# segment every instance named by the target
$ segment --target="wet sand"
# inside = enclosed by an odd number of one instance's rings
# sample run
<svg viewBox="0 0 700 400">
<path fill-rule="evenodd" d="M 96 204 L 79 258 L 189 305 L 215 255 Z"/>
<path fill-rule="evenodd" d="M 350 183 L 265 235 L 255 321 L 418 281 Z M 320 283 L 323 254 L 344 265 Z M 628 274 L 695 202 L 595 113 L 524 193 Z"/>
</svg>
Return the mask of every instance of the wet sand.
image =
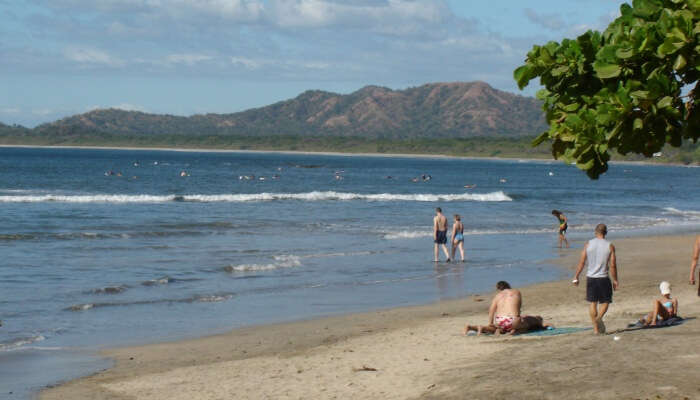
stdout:
<svg viewBox="0 0 700 400">
<path fill-rule="evenodd" d="M 550 337 L 477 337 L 460 335 L 465 322 L 485 324 L 491 290 L 478 296 L 419 307 L 400 308 L 290 323 L 238 329 L 226 334 L 192 340 L 107 350 L 104 355 L 116 360 L 115 368 L 41 392 L 40 399 L 461 399 L 465 398 L 488 399 L 625 399 L 652 398 L 657 399 L 700 398 L 696 369 L 700 362 L 700 350 L 696 344 L 700 335 L 700 302 L 696 287 L 687 283 L 694 235 L 619 239 L 611 238 L 617 247 L 620 287 L 605 319 L 608 334 L 597 336 L 588 331 Z M 545 321 L 560 327 L 589 327 L 584 284 L 576 288 L 567 280 L 523 287 L 523 313 L 544 315 Z M 669 280 L 673 286 L 672 295 L 679 299 L 679 314 L 689 319 L 681 326 L 623 332 L 624 327 L 650 310 L 661 280 Z M 572 274 L 581 250 L 563 250 L 559 263 Z"/>
</svg>

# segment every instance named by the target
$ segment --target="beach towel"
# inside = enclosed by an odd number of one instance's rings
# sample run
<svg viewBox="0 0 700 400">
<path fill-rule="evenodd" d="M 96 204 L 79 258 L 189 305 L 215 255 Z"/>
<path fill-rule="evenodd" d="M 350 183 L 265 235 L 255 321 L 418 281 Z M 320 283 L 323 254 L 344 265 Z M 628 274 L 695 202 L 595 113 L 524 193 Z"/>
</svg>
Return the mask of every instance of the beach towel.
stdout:
<svg viewBox="0 0 700 400">
<path fill-rule="evenodd" d="M 684 320 L 681 316 L 676 316 L 663 321 L 658 321 L 656 325 L 646 325 L 640 321 L 636 321 L 627 325 L 627 330 L 646 329 L 655 328 L 659 328 L 673 326 L 683 324 Z"/>
<path fill-rule="evenodd" d="M 557 335 L 574 333 L 582 331 L 590 330 L 593 328 L 569 327 L 561 327 L 559 328 L 547 329 L 530 332 L 525 333 L 518 336 L 553 336 Z"/>
<path fill-rule="evenodd" d="M 552 336 L 566 334 L 574 333 L 582 331 L 590 330 L 593 328 L 569 327 L 559 327 L 561 328 L 543 329 L 515 335 L 516 336 Z M 488 333 L 484 333 L 481 335 L 488 336 L 495 336 Z M 476 333 L 472 331 L 468 336 L 472 336 L 476 335 Z M 505 336 L 504 334 L 500 336 Z"/>
</svg>

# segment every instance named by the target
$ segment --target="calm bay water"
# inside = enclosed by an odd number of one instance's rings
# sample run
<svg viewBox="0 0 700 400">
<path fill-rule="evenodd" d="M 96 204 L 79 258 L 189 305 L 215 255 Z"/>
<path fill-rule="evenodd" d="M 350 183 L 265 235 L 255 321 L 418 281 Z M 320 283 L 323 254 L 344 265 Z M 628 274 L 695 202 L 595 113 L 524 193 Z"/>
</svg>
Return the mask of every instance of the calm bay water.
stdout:
<svg viewBox="0 0 700 400">
<path fill-rule="evenodd" d="M 542 261 L 557 256 L 554 208 L 562 210 L 570 220 L 569 238 L 580 244 L 600 221 L 609 224 L 611 238 L 632 235 L 697 231 L 700 226 L 700 169 L 670 166 L 615 165 L 598 181 L 591 181 L 575 168 L 557 163 L 447 159 L 157 151 L 0 148 L 0 205 L 4 223 L 0 230 L 0 393 L 15 392 L 19 396 L 37 387 L 97 367 L 93 358 L 79 365 L 74 351 L 197 336 L 247 325 L 291 320 L 395 306 L 419 304 L 490 291 L 496 280 L 508 279 L 514 286 L 560 278 L 564 272 Z M 435 206 L 441 206 L 449 218 L 459 212 L 465 225 L 467 263 L 432 264 L 431 224 Z M 1 372 L 27 369 L 22 381 Z"/>
</svg>

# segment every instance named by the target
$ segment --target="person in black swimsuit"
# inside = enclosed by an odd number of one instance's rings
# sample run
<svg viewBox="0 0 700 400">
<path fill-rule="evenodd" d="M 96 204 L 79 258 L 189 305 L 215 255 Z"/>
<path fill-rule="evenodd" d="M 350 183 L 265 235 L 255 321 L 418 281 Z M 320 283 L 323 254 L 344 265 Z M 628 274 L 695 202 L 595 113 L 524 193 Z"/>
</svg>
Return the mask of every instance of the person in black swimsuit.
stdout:
<svg viewBox="0 0 700 400">
<path fill-rule="evenodd" d="M 551 214 L 558 218 L 559 224 L 559 240 L 558 247 L 562 249 L 562 243 L 563 241 L 568 249 L 570 247 L 569 243 L 565 236 L 568 226 L 568 220 L 566 216 L 558 210 L 552 210 Z"/>
</svg>

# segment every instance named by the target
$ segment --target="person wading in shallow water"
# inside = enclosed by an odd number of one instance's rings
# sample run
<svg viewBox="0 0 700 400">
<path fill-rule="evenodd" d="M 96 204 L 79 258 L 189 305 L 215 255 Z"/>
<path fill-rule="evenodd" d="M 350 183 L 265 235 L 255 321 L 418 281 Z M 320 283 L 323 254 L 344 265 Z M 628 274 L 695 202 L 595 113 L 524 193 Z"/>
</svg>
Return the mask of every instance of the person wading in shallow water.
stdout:
<svg viewBox="0 0 700 400">
<path fill-rule="evenodd" d="M 441 246 L 448 262 L 451 262 L 450 257 L 448 249 L 446 245 L 447 241 L 447 218 L 443 215 L 440 206 L 436 210 L 436 215 L 433 221 L 434 254 L 434 262 L 439 262 L 439 247 Z"/>
<path fill-rule="evenodd" d="M 452 259 L 456 260 L 455 253 L 458 248 L 461 256 L 461 261 L 464 262 L 465 261 L 464 248 L 464 234 L 463 236 L 464 227 L 461 221 L 461 216 L 458 214 L 454 214 L 454 221 L 452 229 L 451 241 L 452 253 L 451 251 Z"/>
<path fill-rule="evenodd" d="M 613 290 L 617 290 L 618 286 L 616 257 L 614 245 L 605 239 L 607 232 L 606 224 L 598 224 L 595 229 L 595 238 L 587 242 L 584 246 L 576 272 L 572 282 L 577 287 L 579 282 L 579 276 L 585 265 L 587 269 L 587 277 L 586 300 L 590 302 L 589 309 L 590 318 L 593 323 L 594 334 L 605 333 L 605 326 L 602 320 L 612 300 Z M 608 275 L 612 276 L 612 284 Z"/>
<path fill-rule="evenodd" d="M 568 220 L 566 216 L 558 210 L 552 210 L 551 214 L 558 218 L 559 224 L 559 240 L 558 247 L 562 249 L 562 243 L 565 243 L 567 248 L 570 248 L 569 243 L 565 235 L 568 228 Z"/>
</svg>

